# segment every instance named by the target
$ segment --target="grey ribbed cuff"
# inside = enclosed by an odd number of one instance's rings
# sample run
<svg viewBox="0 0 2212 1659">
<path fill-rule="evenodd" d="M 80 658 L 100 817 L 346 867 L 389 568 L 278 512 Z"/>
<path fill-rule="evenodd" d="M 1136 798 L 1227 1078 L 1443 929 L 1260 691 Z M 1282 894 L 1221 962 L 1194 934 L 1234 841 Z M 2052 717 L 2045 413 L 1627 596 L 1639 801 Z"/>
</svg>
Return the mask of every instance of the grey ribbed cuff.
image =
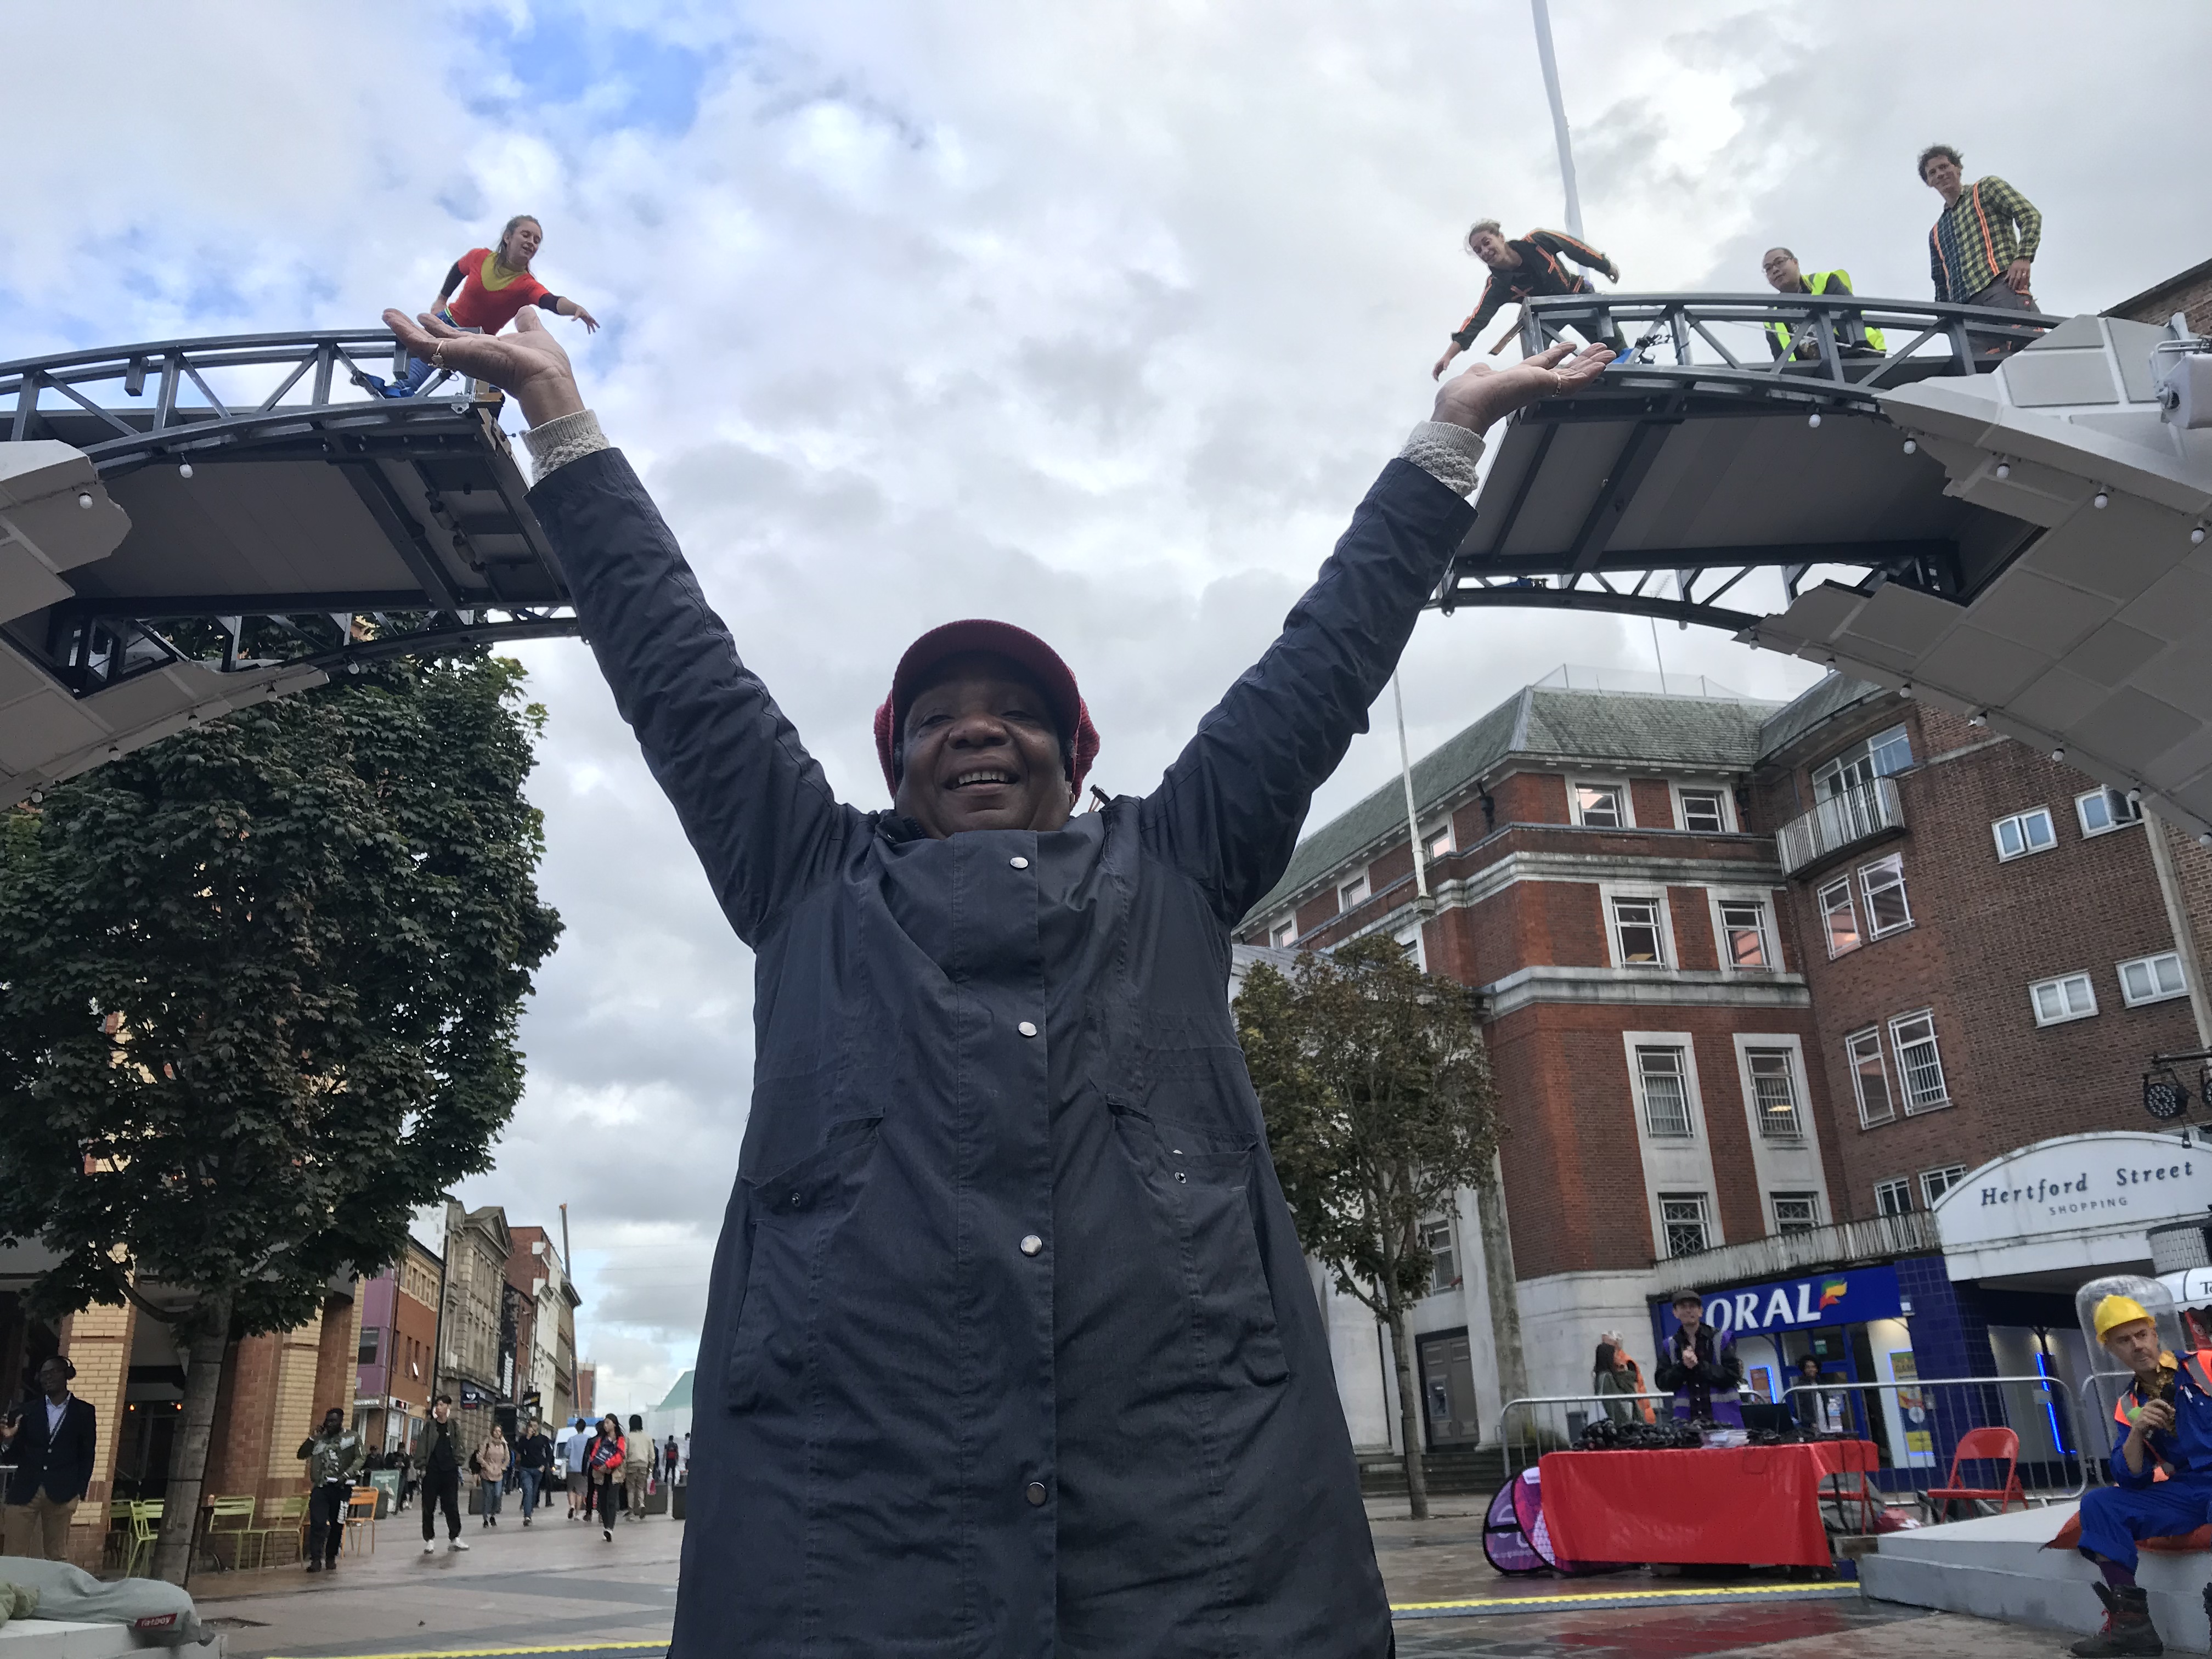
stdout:
<svg viewBox="0 0 2212 1659">
<path fill-rule="evenodd" d="M 1474 489 L 1478 479 L 1478 462 L 1484 451 L 1484 440 L 1479 433 L 1453 423 L 1426 421 L 1415 425 L 1400 456 L 1419 466 L 1453 491 L 1465 496 Z"/>
<path fill-rule="evenodd" d="M 532 459 L 536 479 L 541 481 L 556 469 L 588 454 L 609 447 L 593 413 L 588 409 L 553 419 L 521 434 Z"/>
</svg>

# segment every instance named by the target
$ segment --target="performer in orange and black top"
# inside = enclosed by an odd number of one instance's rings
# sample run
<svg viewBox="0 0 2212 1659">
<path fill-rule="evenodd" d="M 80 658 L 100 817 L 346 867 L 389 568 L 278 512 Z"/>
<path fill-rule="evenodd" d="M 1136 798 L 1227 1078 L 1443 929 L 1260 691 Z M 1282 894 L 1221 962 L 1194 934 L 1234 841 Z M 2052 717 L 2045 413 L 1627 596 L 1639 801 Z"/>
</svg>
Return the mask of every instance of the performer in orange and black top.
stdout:
<svg viewBox="0 0 2212 1659">
<path fill-rule="evenodd" d="M 1475 309 L 1451 337 L 1452 344 L 1436 363 L 1431 378 L 1439 378 L 1457 356 L 1472 346 L 1481 331 L 1504 304 L 1535 296 L 1595 292 L 1589 278 L 1567 270 L 1559 261 L 1568 258 L 1619 283 L 1620 272 L 1608 257 L 1565 232 L 1535 228 L 1521 239 L 1504 239 L 1498 220 L 1486 218 L 1471 227 L 1466 240 L 1467 250 L 1488 265 L 1492 272 Z M 1618 352 L 1626 348 L 1617 329 L 1605 341 Z"/>
<path fill-rule="evenodd" d="M 579 318 L 594 333 L 600 325 L 579 302 L 552 293 L 531 273 L 530 264 L 543 240 L 543 228 L 536 218 L 525 215 L 509 219 L 495 248 L 472 248 L 450 268 L 431 310 L 441 319 L 465 330 L 496 335 L 526 307 L 533 305 L 560 316 Z M 362 377 L 372 389 L 388 398 L 415 396 L 438 370 L 438 366 L 421 359 L 410 359 L 408 376 L 389 386 L 374 375 Z"/>
</svg>

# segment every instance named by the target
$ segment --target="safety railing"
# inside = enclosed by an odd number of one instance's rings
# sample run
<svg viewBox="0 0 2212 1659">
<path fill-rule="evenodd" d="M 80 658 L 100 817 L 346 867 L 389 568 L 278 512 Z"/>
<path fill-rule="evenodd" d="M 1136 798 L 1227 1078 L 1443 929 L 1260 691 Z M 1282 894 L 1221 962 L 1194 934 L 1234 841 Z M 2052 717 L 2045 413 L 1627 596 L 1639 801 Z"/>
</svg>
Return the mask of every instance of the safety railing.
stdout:
<svg viewBox="0 0 2212 1659">
<path fill-rule="evenodd" d="M 1625 338 L 1631 356 L 1608 371 L 1605 381 L 1650 380 L 1716 392 L 1872 405 L 1876 393 L 1929 376 L 1982 373 L 2065 319 L 2038 313 L 1863 296 L 1772 294 L 1705 295 L 1595 294 L 1534 297 L 1522 302 L 1521 337 L 1525 355 L 1561 342 L 1570 331 L 1588 339 Z M 1884 337 L 1881 348 L 1870 343 L 1869 332 Z"/>
<path fill-rule="evenodd" d="M 328 411 L 387 422 L 467 407 L 468 389 L 432 398 L 448 374 L 441 370 L 415 398 L 386 399 L 367 383 L 372 373 L 387 370 L 394 379 L 406 373 L 406 354 L 389 328 L 374 328 L 167 340 L 0 362 L 0 417 L 11 441 L 42 436 L 57 415 L 73 422 L 72 442 L 97 463 L 111 452 L 185 453 L 193 447 L 299 420 L 309 411 Z"/>
<path fill-rule="evenodd" d="M 1781 825 L 1777 836 L 1778 850 L 1784 874 L 1790 874 L 1838 852 L 1904 826 L 1901 799 L 1894 780 L 1881 776 L 1863 786 L 1844 790 L 1817 803 L 1812 810 Z"/>
<path fill-rule="evenodd" d="M 2017 1466 L 2025 1495 L 2042 1504 L 2080 1498 L 2101 1456 L 2075 1440 L 2084 1424 L 2074 1392 L 2061 1376 L 2044 1375 L 2007 1375 L 1891 1382 L 1840 1382 L 1792 1385 L 1779 1405 L 1747 1398 L 1747 1426 L 1756 1426 L 1760 1407 L 1781 1423 L 1796 1395 L 1890 1395 L 1893 1416 L 1878 1415 L 1865 1404 L 1815 1420 L 1838 1420 L 1838 1430 L 1873 1441 L 1892 1461 L 1866 1477 L 1877 1490 L 1896 1497 L 1945 1483 L 1958 1441 L 1975 1428 L 2011 1428 L 2029 1446 L 2051 1443 L 2052 1455 L 2021 1458 Z M 1671 1418 L 1674 1396 L 1669 1392 L 1645 1392 L 1629 1395 L 1585 1394 L 1518 1398 L 1507 1402 L 1500 1413 L 1500 1439 L 1508 1480 L 1547 1452 L 1572 1448 L 1583 1427 L 1614 1402 L 1649 1403 L 1656 1420 Z M 2039 1432 L 2027 1436 L 2013 1419 L 2033 1413 L 2040 1418 Z M 1926 1436 L 1925 1447 L 1914 1444 L 1915 1436 Z"/>
</svg>

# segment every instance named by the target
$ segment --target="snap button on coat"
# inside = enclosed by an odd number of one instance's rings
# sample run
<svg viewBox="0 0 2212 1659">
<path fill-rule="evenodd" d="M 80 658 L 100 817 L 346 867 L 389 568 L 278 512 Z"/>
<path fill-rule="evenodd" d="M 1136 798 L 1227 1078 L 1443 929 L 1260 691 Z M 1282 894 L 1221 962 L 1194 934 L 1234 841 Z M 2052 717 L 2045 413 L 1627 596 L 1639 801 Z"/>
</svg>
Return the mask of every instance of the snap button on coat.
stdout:
<svg viewBox="0 0 2212 1659">
<path fill-rule="evenodd" d="M 659 514 L 619 451 L 600 450 L 550 472 L 530 498 L 575 595 L 586 635 L 732 928 L 757 953 L 754 1088 L 738 1170 L 713 1267 L 695 1386 L 693 1472 L 672 1659 L 796 1659 L 895 1652 L 903 1659 L 1049 1659 L 1143 1654 L 1162 1659 L 1382 1659 L 1391 1628 L 1313 1283 L 1273 1172 L 1226 1000 L 1231 930 L 1285 868 L 1311 797 L 1358 731 L 1473 515 L 1455 494 L 1407 461 L 1391 462 L 1275 644 L 1229 690 L 1150 795 L 1121 797 L 1054 831 L 980 831 L 931 840 L 902 817 L 844 805 L 705 601 Z M 1006 1261 L 990 1242 L 1050 1218 L 1049 1271 Z M 1042 1507 L 1051 1468 L 1052 1524 L 1023 1522 L 1010 1492 Z M 1046 1042 L 1002 1043 L 1013 1023 Z"/>
<path fill-rule="evenodd" d="M 1036 1234 L 1030 1234 L 1024 1237 L 1019 1243 L 1018 1249 L 1024 1256 L 1034 1257 L 1040 1254 L 1042 1249 L 1042 1239 Z"/>
<path fill-rule="evenodd" d="M 1018 870 L 1029 868 L 1029 859 L 1019 855 L 1015 855 L 1008 860 L 1010 866 Z"/>
</svg>

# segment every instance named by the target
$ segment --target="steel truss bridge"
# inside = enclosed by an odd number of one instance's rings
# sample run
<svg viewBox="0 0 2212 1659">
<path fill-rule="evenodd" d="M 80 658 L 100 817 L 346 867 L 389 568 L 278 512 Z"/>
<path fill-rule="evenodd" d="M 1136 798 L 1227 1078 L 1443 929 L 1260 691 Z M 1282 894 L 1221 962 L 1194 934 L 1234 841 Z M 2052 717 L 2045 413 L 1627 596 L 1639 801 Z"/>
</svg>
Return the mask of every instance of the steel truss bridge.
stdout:
<svg viewBox="0 0 2212 1659">
<path fill-rule="evenodd" d="M 489 406 L 442 375 L 416 398 L 386 399 L 361 385 L 363 374 L 394 367 L 395 337 L 381 329 L 171 341 L 0 363 L 0 804 L 198 720 L 313 684 L 381 656 L 575 634 L 579 628 L 559 564 L 526 501 L 527 483 Z"/>
<path fill-rule="evenodd" d="M 1698 623 L 1933 702 L 2063 759 L 2201 836 L 2212 830 L 2212 430 L 2186 430 L 2160 408 L 2159 375 L 2175 353 L 2212 349 L 2185 331 L 2092 315 L 2070 319 L 1862 297 L 1587 295 L 1528 301 L 1522 319 L 1524 350 L 1620 330 L 1638 349 L 1587 389 L 1520 412 L 1504 430 L 1475 500 L 1478 515 L 1431 605 L 1446 614 L 1476 607 L 1534 606 Z M 1775 572 L 1784 608 L 1771 614 L 1742 606 L 1747 577 Z"/>
</svg>

